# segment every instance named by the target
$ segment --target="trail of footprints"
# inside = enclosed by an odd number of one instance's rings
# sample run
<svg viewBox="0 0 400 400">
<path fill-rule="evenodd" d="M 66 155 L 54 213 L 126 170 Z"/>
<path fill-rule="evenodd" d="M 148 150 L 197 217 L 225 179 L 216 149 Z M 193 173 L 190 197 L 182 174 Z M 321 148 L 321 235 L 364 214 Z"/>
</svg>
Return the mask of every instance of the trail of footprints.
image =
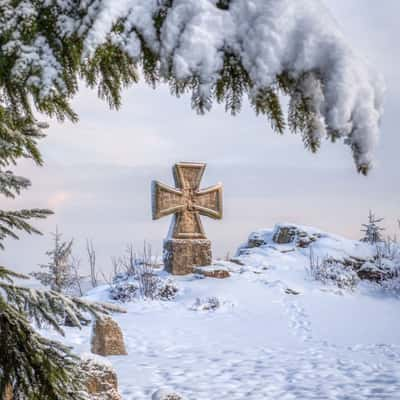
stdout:
<svg viewBox="0 0 400 400">
<path fill-rule="evenodd" d="M 286 313 L 289 318 L 289 325 L 291 330 L 299 337 L 305 342 L 309 342 L 313 340 L 311 325 L 307 314 L 305 310 L 296 300 L 290 299 L 291 295 L 286 295 L 283 301 Z"/>
<path fill-rule="evenodd" d="M 189 400 L 217 400 L 221 399 L 240 400 L 245 399 L 254 400 L 269 399 L 273 400 L 298 399 L 395 400 L 399 400 L 400 386 L 400 347 L 386 345 L 357 345 L 347 348 L 341 348 L 314 338 L 309 316 L 301 303 L 301 298 L 287 293 L 287 286 L 280 281 L 267 284 L 282 291 L 281 303 L 288 318 L 289 329 L 307 345 L 303 350 L 294 352 L 284 348 L 253 348 L 251 352 L 239 348 L 222 351 L 217 348 L 213 349 L 193 346 L 185 349 L 168 345 L 164 342 L 151 343 L 142 337 L 130 336 L 131 347 L 130 351 L 137 352 L 137 360 L 140 367 L 147 371 L 145 381 L 127 379 L 121 374 L 121 389 L 124 400 L 148 400 L 154 388 L 166 386 L 171 387 L 180 392 Z M 364 353 L 384 361 L 376 364 L 360 360 L 358 356 Z M 120 366 L 122 372 L 124 367 L 122 362 Z"/>
</svg>

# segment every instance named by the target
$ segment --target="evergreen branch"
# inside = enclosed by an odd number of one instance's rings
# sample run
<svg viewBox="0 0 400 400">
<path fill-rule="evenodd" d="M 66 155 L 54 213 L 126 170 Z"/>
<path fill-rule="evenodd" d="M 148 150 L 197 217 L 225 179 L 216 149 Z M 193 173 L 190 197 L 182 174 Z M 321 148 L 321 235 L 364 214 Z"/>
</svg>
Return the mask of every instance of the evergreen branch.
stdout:
<svg viewBox="0 0 400 400">
<path fill-rule="evenodd" d="M 255 110 L 257 115 L 262 114 L 267 115 L 272 125 L 273 130 L 279 133 L 279 134 L 283 134 L 285 129 L 286 123 L 277 93 L 271 88 L 266 89 L 259 89 L 256 93 L 251 99 L 251 103 Z"/>
<path fill-rule="evenodd" d="M 35 332 L 23 315 L 0 297 L 0 349 L 0 373 L 2 377 L 0 381 L 0 398 L 4 396 L 6 387 L 10 385 L 13 389 L 15 400 L 51 400 L 60 399 L 83 400 L 88 399 L 84 393 L 83 380 L 84 376 L 79 367 L 78 358 L 71 353 L 70 349 L 60 343 L 46 339 Z"/>
<path fill-rule="evenodd" d="M 123 313 L 125 310 L 118 306 L 111 304 L 92 302 L 79 298 L 66 296 L 58 292 L 51 290 L 51 291 L 32 289 L 0 281 L 0 287 L 6 294 L 8 303 L 16 307 L 21 313 L 25 313 L 36 322 L 39 327 L 45 322 L 63 335 L 64 333 L 60 325 L 60 321 L 64 321 L 66 317 L 73 327 L 81 328 L 83 324 L 87 324 L 90 321 L 85 314 L 91 314 L 93 317 L 98 318 L 105 314 L 107 315 L 113 312 Z"/>
<path fill-rule="evenodd" d="M 13 278 L 25 279 L 29 279 L 29 277 L 23 274 L 12 271 L 2 266 L 0 266 L 0 279 L 5 280 L 12 283 L 13 282 Z"/>
<path fill-rule="evenodd" d="M 367 96 L 363 96 L 365 84 L 353 85 L 351 91 L 335 91 L 334 80 L 341 79 L 344 85 L 349 85 L 359 69 L 364 72 L 364 68 L 352 54 L 342 40 L 338 39 L 338 49 L 327 64 L 322 57 L 310 56 L 306 64 L 303 59 L 318 32 L 311 27 L 295 47 L 287 44 L 287 52 L 276 51 L 279 33 L 269 25 L 268 8 L 259 4 L 260 19 L 243 15 L 243 24 L 254 24 L 258 29 L 238 29 L 232 33 L 210 31 L 209 52 L 200 44 L 200 52 L 187 50 L 187 43 L 201 43 L 193 38 L 197 31 L 193 26 L 204 29 L 201 9 L 181 13 L 177 10 L 185 5 L 169 0 L 162 0 L 140 4 L 128 1 L 111 15 L 107 15 L 111 3 L 98 0 L 84 3 L 74 0 L 66 2 L 2 2 L 0 12 L 0 147 L 1 154 L 3 134 L 7 136 L 4 143 L 13 144 L 6 152 L 7 162 L 13 162 L 21 156 L 31 157 L 38 163 L 42 162 L 34 140 L 17 144 L 19 139 L 11 137 L 13 132 L 22 133 L 24 127 L 34 122 L 34 111 L 38 110 L 49 116 L 76 121 L 77 117 L 69 102 L 77 93 L 79 80 L 96 89 L 99 97 L 107 101 L 110 107 L 118 108 L 121 104 L 121 93 L 124 88 L 138 81 L 139 67 L 147 83 L 153 87 L 164 82 L 170 86 L 171 92 L 180 95 L 185 91 L 192 92 L 192 106 L 199 114 L 208 111 L 214 101 L 225 102 L 225 109 L 235 115 L 241 110 L 242 97 L 260 89 L 271 90 L 266 98 L 256 100 L 255 110 L 270 119 L 274 130 L 282 133 L 284 124 L 278 90 L 290 97 L 291 105 L 288 114 L 288 126 L 293 132 L 300 131 L 306 148 L 316 152 L 323 136 L 333 139 L 338 137 L 347 138 L 358 170 L 366 174 L 370 166 L 370 140 L 363 140 L 377 133 L 381 112 L 381 94 L 377 87 L 368 84 L 375 78 L 369 74 L 361 74 L 370 88 Z M 206 10 L 218 20 L 223 17 L 241 27 L 241 16 L 231 10 L 231 0 L 217 0 Z M 341 102 L 346 105 L 353 97 L 359 100 L 345 112 L 351 119 L 337 127 L 330 121 L 329 110 Z M 320 37 L 322 52 L 332 45 L 327 38 L 337 38 L 336 32 Z M 348 133 L 348 125 L 353 126 L 354 132 Z M 251 43 L 259 38 L 266 43 Z M 298 84 L 311 77 L 304 86 Z M 285 15 L 286 6 L 278 11 Z M 270 28 L 275 34 L 264 34 Z M 289 29 L 302 29 L 295 24 Z M 337 76 L 331 71 L 339 71 L 343 72 Z M 327 104 L 315 104 L 316 99 Z M 6 159 L 0 155 L 0 164 Z M 366 129 L 365 118 L 370 122 Z M 210 54 L 217 59 L 210 61 Z M 325 30 L 332 33 L 328 25 Z"/>
<path fill-rule="evenodd" d="M 4 249 L 4 245 L 1 242 L 3 240 L 8 236 L 18 240 L 18 236 L 13 230 L 18 230 L 23 231 L 29 234 L 35 233 L 36 234 L 42 234 L 27 221 L 33 218 L 37 218 L 42 219 L 54 213 L 50 210 L 46 209 L 22 209 L 24 210 L 12 211 L 8 211 L 0 210 L 0 245 L 0 249 Z"/>
<path fill-rule="evenodd" d="M 14 175 L 14 173 L 10 171 L 4 171 L 4 172 L 0 170 L 0 193 L 7 197 L 11 198 L 15 198 L 16 195 L 19 195 L 22 189 L 28 189 L 31 184 L 30 180 L 23 177 L 18 176 Z"/>
</svg>

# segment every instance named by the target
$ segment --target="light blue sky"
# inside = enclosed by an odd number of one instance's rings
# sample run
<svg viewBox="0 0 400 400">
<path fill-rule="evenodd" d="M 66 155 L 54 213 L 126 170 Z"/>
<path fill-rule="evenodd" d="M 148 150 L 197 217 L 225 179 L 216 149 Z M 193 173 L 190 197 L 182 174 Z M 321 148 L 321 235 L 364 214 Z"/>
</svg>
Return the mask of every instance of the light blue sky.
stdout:
<svg viewBox="0 0 400 400">
<path fill-rule="evenodd" d="M 400 176 L 398 120 L 398 103 L 400 98 L 399 71 L 400 54 L 398 48 L 400 3 L 396 0 L 375 1 L 355 0 L 328 0 L 328 4 L 353 47 L 368 59 L 373 66 L 384 74 L 388 89 L 376 167 L 366 179 L 356 173 L 350 152 L 344 145 L 325 142 L 317 156 L 305 151 L 300 137 L 288 133 L 281 138 L 272 132 L 267 120 L 257 117 L 247 105 L 237 118 L 225 114 L 223 108 L 217 106 L 206 116 L 198 116 L 190 109 L 190 98 L 172 98 L 165 86 L 154 90 L 141 84 L 126 91 L 121 111 L 109 111 L 94 93 L 83 88 L 73 103 L 81 118 L 78 124 L 52 122 L 47 138 L 41 143 L 46 166 L 40 169 L 24 162 L 17 171 L 31 178 L 34 186 L 15 202 L 1 200 L 1 207 L 51 207 L 57 214 L 37 224 L 46 234 L 42 237 L 22 237 L 20 242 L 6 241 L 7 249 L 2 256 L 6 265 L 24 271 L 35 269 L 37 264 L 46 260 L 44 253 L 49 245 L 49 234 L 57 224 L 66 237 L 75 237 L 77 254 L 82 255 L 85 238 L 92 238 L 97 249 L 100 269 L 110 269 L 110 257 L 121 254 L 127 242 L 133 242 L 140 249 L 144 240 L 152 244 L 155 252 L 160 252 L 171 218 L 151 221 L 150 183 L 153 178 L 172 184 L 171 165 L 177 161 L 204 161 L 209 164 L 203 181 L 204 186 L 221 181 L 224 185 L 225 216 L 222 221 L 204 220 L 205 229 L 213 243 L 215 256 L 223 256 L 228 252 L 232 253 L 251 231 L 285 221 L 311 225 L 353 238 L 359 238 L 360 223 L 364 222 L 370 208 L 385 219 L 385 225 L 391 235 L 396 232 L 396 220 L 400 215 Z"/>
</svg>

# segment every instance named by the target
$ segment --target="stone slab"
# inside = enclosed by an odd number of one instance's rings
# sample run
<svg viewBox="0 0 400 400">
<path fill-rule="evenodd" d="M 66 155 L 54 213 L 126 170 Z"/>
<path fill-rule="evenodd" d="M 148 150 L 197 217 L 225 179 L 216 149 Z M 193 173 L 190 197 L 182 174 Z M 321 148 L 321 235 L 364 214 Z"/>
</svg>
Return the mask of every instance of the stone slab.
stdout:
<svg viewBox="0 0 400 400">
<path fill-rule="evenodd" d="M 193 273 L 195 267 L 211 265 L 212 261 L 211 241 L 206 239 L 200 239 L 196 240 L 192 239 L 168 239 L 164 241 L 164 251 L 163 255 L 165 270 L 174 275 L 184 275 Z"/>
</svg>

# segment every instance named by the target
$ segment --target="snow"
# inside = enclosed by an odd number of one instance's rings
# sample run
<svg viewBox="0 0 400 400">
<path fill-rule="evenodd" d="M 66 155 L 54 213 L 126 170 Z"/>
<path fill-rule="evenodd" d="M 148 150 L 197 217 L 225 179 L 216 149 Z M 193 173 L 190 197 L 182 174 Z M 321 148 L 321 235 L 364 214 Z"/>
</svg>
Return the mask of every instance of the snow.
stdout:
<svg viewBox="0 0 400 400">
<path fill-rule="evenodd" d="M 295 79 L 303 77 L 297 87 L 298 93 L 309 98 L 313 108 L 312 135 L 316 140 L 327 137 L 342 138 L 351 148 L 358 168 L 371 165 L 379 131 L 379 124 L 383 111 L 382 99 L 385 89 L 382 77 L 371 69 L 367 62 L 352 50 L 329 11 L 320 0 L 231 0 L 227 11 L 216 7 L 216 0 L 175 0 L 170 4 L 164 0 L 127 0 L 113 1 L 107 0 L 81 1 L 78 9 L 75 2 L 59 0 L 57 4 L 59 15 L 57 26 L 61 35 L 70 36 L 79 35 L 83 42 L 83 56 L 85 60 L 93 56 L 98 48 L 108 41 L 119 47 L 140 65 L 143 44 L 154 52 L 160 62 L 161 78 L 182 80 L 199 79 L 200 85 L 192 95 L 196 98 L 200 97 L 207 108 L 211 108 L 211 99 L 227 53 L 239 59 L 253 82 L 249 97 L 255 97 L 259 91 L 276 84 L 276 77 L 285 72 Z M 12 39 L 2 47 L 5 53 L 15 54 L 13 73 L 16 79 L 29 77 L 28 84 L 38 90 L 42 98 L 57 93 L 65 94 L 66 88 L 63 78 L 63 69 L 47 38 L 39 35 L 28 44 L 21 40 L 22 30 L 36 18 L 39 11 L 28 1 L 22 1 L 17 8 L 11 5 L 5 6 L 0 32 L 13 31 Z M 159 33 L 154 23 L 154 17 L 168 10 Z M 44 5 L 50 7 L 49 2 Z"/>
<path fill-rule="evenodd" d="M 157 390 L 167 388 L 188 400 L 251 399 L 350 399 L 397 399 L 400 392 L 400 299 L 377 290 L 374 285 L 365 282 L 352 291 L 343 290 L 311 280 L 307 273 L 309 249 L 296 247 L 291 244 L 271 244 L 276 229 L 255 231 L 250 237 L 264 238 L 265 243 L 259 247 L 239 249 L 235 262 L 216 261 L 215 266 L 228 268 L 232 276 L 227 279 L 200 278 L 195 275 L 172 277 L 180 286 L 178 296 L 172 301 L 139 301 L 123 304 L 128 313 L 113 315 L 123 330 L 128 356 L 107 357 L 118 373 L 120 392 L 125 400 L 149 400 Z M 317 254 L 354 255 L 369 257 L 371 246 L 310 228 L 296 226 L 310 235 L 320 234 L 320 238 L 313 244 Z M 79 353 L 87 353 L 90 349 L 90 327 L 84 327 L 82 332 L 68 327 L 66 341 Z M 87 295 L 88 299 L 105 301 L 109 292 L 108 286 L 101 286 Z M 211 298 L 221 306 L 207 310 L 204 306 Z"/>
</svg>

